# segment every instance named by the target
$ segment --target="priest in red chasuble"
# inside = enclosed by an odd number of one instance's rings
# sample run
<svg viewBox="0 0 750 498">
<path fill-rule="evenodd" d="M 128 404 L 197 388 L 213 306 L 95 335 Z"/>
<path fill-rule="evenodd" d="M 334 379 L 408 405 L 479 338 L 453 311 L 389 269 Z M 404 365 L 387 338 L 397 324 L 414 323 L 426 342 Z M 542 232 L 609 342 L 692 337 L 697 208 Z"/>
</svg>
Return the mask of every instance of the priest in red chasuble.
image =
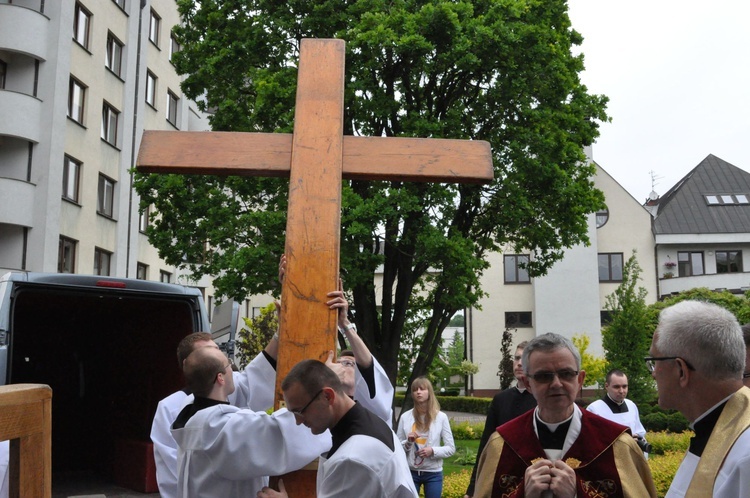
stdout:
<svg viewBox="0 0 750 498">
<path fill-rule="evenodd" d="M 551 498 L 634 498 L 657 497 L 656 491 L 646 459 L 627 428 L 579 408 L 574 401 L 585 379 L 585 371 L 581 370 L 580 354 L 570 340 L 560 335 L 549 333 L 537 337 L 529 342 L 524 350 L 522 360 L 524 373 L 522 380 L 537 400 L 537 408 L 500 426 L 490 439 L 480 458 L 474 498 L 513 498 L 528 497 Z"/>
</svg>

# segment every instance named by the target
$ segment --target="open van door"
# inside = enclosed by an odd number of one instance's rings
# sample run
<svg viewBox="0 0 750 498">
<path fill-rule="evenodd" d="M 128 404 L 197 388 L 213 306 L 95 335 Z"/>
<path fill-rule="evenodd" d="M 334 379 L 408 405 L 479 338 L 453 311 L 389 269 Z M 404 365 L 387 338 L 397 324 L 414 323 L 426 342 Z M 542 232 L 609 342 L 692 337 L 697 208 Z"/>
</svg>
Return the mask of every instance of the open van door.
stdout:
<svg viewBox="0 0 750 498">
<path fill-rule="evenodd" d="M 240 305 L 232 299 L 230 299 L 214 307 L 211 324 L 211 333 L 214 340 L 219 346 L 220 349 L 226 353 L 230 361 L 234 363 L 236 335 L 238 329 L 239 311 Z"/>
</svg>

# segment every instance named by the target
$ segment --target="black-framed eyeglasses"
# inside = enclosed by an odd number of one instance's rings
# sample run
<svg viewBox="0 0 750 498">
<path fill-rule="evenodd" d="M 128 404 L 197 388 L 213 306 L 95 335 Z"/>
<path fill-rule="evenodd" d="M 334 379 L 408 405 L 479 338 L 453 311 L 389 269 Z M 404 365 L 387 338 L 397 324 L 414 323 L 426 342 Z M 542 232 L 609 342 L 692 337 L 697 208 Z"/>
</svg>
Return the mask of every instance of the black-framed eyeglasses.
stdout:
<svg viewBox="0 0 750 498">
<path fill-rule="evenodd" d="M 750 372 L 746 372 L 744 373 L 743 374 L 743 379 L 750 378 Z"/>
<path fill-rule="evenodd" d="M 646 363 L 647 367 L 650 372 L 654 372 L 656 362 L 658 361 L 675 360 L 679 359 L 683 361 L 689 370 L 696 370 L 688 361 L 681 357 L 677 356 L 667 356 L 665 357 L 645 357 L 644 360 Z"/>
<path fill-rule="evenodd" d="M 552 383 L 556 375 L 561 381 L 569 382 L 574 380 L 578 375 L 580 371 L 569 369 L 563 369 L 558 371 L 550 372 L 548 371 L 538 372 L 534 374 L 527 374 L 528 377 L 541 384 L 547 384 Z"/>
<path fill-rule="evenodd" d="M 322 387 L 311 399 L 305 406 L 298 410 L 289 410 L 290 412 L 296 416 L 300 417 L 304 416 L 304 413 L 308 408 L 318 397 L 324 390 Z"/>
</svg>

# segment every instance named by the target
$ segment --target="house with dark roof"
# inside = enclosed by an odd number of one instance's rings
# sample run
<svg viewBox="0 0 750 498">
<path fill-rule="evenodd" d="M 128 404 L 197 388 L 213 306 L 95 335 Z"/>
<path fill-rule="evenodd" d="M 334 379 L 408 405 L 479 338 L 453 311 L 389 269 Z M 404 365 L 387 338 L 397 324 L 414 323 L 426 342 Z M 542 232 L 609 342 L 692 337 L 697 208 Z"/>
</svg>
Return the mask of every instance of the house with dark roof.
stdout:
<svg viewBox="0 0 750 498">
<path fill-rule="evenodd" d="M 713 155 L 709 155 L 662 197 L 648 201 L 646 205 L 654 217 L 652 225 L 656 251 L 656 271 L 658 278 L 658 294 L 660 298 L 679 292 L 698 287 L 742 293 L 750 289 L 750 272 L 746 272 L 743 260 L 750 257 L 750 174 L 739 168 Z"/>
</svg>

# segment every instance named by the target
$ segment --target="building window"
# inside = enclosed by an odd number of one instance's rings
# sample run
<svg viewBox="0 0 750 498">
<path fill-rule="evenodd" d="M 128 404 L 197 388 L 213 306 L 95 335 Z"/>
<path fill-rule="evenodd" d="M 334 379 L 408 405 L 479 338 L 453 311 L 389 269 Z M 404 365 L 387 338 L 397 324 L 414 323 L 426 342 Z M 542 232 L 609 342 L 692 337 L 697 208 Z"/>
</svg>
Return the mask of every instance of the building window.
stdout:
<svg viewBox="0 0 750 498">
<path fill-rule="evenodd" d="M 716 269 L 717 273 L 739 273 L 743 272 L 742 255 L 742 251 L 715 251 L 716 263 Z"/>
<path fill-rule="evenodd" d="M 172 281 L 172 273 L 161 270 L 160 273 L 160 282 L 165 283 L 171 283 Z"/>
<path fill-rule="evenodd" d="M 603 326 L 610 325 L 612 321 L 612 317 L 613 313 L 611 310 L 600 310 L 600 326 Z"/>
<path fill-rule="evenodd" d="M 734 205 L 743 205 L 750 204 L 750 197 L 746 194 L 721 194 L 719 195 L 704 195 L 706 202 L 709 206 Z"/>
<path fill-rule="evenodd" d="M 687 276 L 702 275 L 704 274 L 704 269 L 703 252 L 678 252 L 678 276 L 683 277 Z"/>
<path fill-rule="evenodd" d="M 158 47 L 159 45 L 159 39 L 161 19 L 155 11 L 151 10 L 150 14 L 149 35 L 149 40 L 153 43 Z"/>
<path fill-rule="evenodd" d="M 73 39 L 85 49 L 89 49 L 89 39 L 90 23 L 92 14 L 79 3 L 76 3 L 74 16 Z"/>
<path fill-rule="evenodd" d="M 112 33 L 108 33 L 107 42 L 107 46 L 105 62 L 106 67 L 119 77 L 121 74 L 121 68 L 122 54 L 124 45 L 120 41 L 116 39 Z"/>
<path fill-rule="evenodd" d="M 106 176 L 99 174 L 98 191 L 98 197 L 97 212 L 105 216 L 112 218 L 113 214 L 114 192 L 115 182 Z"/>
<path fill-rule="evenodd" d="M 156 86 L 157 78 L 151 71 L 147 71 L 146 90 L 146 103 L 152 107 L 156 107 L 155 99 L 156 97 Z"/>
<path fill-rule="evenodd" d="M 138 262 L 137 265 L 137 269 L 136 278 L 140 280 L 147 280 L 148 274 L 148 265 Z"/>
<path fill-rule="evenodd" d="M 172 60 L 173 55 L 181 50 L 181 46 L 174 32 L 172 32 L 170 38 L 170 49 L 169 56 L 171 62 Z"/>
<path fill-rule="evenodd" d="M 58 262 L 58 273 L 75 273 L 75 261 L 77 241 L 60 235 L 59 243 Z"/>
<path fill-rule="evenodd" d="M 177 127 L 177 119 L 179 98 L 175 94 L 168 90 L 167 103 L 167 119 L 173 126 Z"/>
<path fill-rule="evenodd" d="M 599 280 L 601 282 L 621 282 L 623 274 L 623 253 L 600 253 L 598 256 Z"/>
<path fill-rule="evenodd" d="M 62 197 L 69 200 L 77 203 L 79 198 L 79 190 L 80 172 L 82 163 L 66 155 L 64 159 L 63 181 L 62 190 Z"/>
<path fill-rule="evenodd" d="M 108 104 L 103 103 L 102 117 L 101 138 L 115 147 L 117 144 L 117 135 L 118 127 L 119 111 L 116 110 Z"/>
<path fill-rule="evenodd" d="M 97 247 L 94 254 L 94 263 L 93 274 L 97 275 L 108 276 L 110 275 L 110 266 L 112 253 L 104 250 Z"/>
<path fill-rule="evenodd" d="M 86 87 L 72 76 L 69 81 L 68 112 L 68 117 L 69 117 L 82 125 L 84 122 L 84 110 Z"/>
<path fill-rule="evenodd" d="M 527 328 L 532 327 L 532 312 L 505 312 L 505 328 Z"/>
<path fill-rule="evenodd" d="M 506 284 L 525 283 L 530 283 L 530 278 L 527 270 L 527 266 L 529 262 L 529 255 L 504 255 L 504 281 Z"/>
<path fill-rule="evenodd" d="M 596 215 L 596 225 L 597 229 L 602 227 L 608 222 L 609 216 L 609 212 L 607 208 L 604 208 L 604 209 L 597 212 Z"/>
<path fill-rule="evenodd" d="M 7 70 L 7 63 L 2 60 L 0 60 L 0 89 L 4 89 L 5 87 L 6 78 Z"/>
<path fill-rule="evenodd" d="M 140 211 L 139 220 L 139 232 L 145 232 L 149 226 L 150 220 L 150 207 L 147 206 L 141 213 Z"/>
</svg>

